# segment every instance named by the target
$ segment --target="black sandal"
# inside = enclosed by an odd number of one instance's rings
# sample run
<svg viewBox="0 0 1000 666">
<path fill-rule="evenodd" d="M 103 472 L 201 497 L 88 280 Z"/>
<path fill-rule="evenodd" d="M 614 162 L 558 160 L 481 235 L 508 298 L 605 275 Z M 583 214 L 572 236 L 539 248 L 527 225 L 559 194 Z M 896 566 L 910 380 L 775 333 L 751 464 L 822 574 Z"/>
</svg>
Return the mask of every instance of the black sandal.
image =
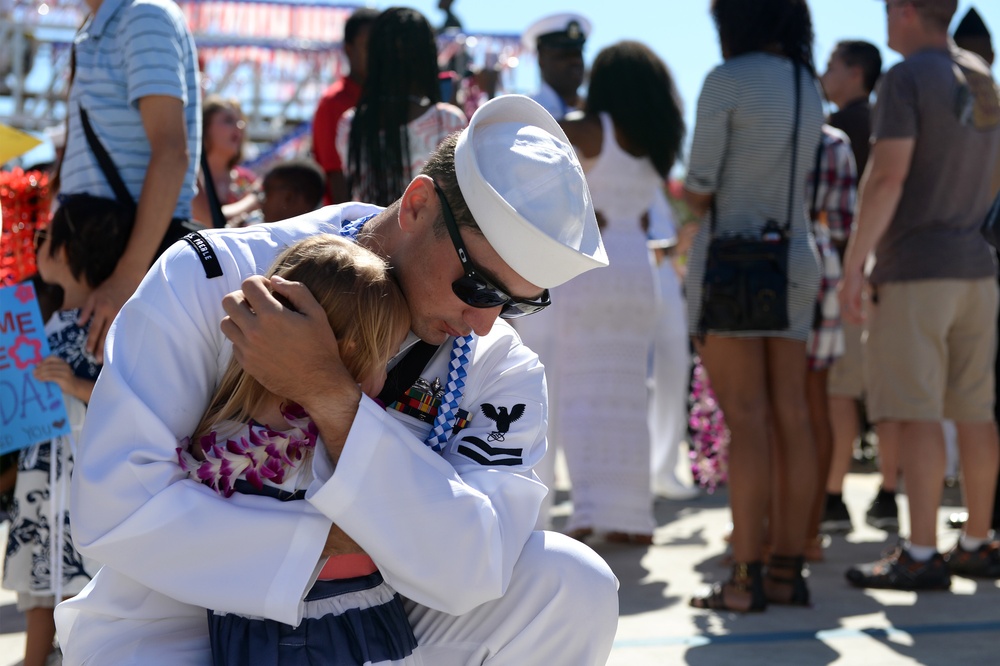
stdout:
<svg viewBox="0 0 1000 666">
<path fill-rule="evenodd" d="M 766 598 L 769 603 L 798 606 L 810 606 L 810 594 L 803 574 L 804 556 L 790 556 L 771 555 L 768 568 L 765 587 L 768 591 Z M 777 595 L 773 593 L 776 584 L 783 592 Z"/>
<path fill-rule="evenodd" d="M 709 595 L 702 597 L 694 597 L 689 601 L 691 607 L 712 610 L 726 610 L 738 612 L 759 612 L 766 609 L 767 599 L 764 592 L 762 566 L 760 561 L 746 563 L 737 563 L 733 565 L 731 578 L 723 584 L 714 584 Z M 744 609 L 735 607 L 727 603 L 725 596 L 727 589 L 742 593 L 750 593 L 750 602 L 748 607 Z"/>
</svg>

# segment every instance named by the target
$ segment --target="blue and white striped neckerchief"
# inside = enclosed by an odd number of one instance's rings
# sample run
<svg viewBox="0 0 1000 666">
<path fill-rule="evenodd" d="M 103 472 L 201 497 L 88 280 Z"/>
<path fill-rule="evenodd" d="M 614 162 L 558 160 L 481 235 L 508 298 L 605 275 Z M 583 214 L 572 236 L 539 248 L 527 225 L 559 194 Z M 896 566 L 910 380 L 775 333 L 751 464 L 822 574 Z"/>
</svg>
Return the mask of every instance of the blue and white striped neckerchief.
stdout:
<svg viewBox="0 0 1000 666">
<path fill-rule="evenodd" d="M 449 363 L 449 372 L 443 395 L 431 429 L 424 441 L 426 445 L 436 452 L 442 451 L 454 427 L 457 411 L 463 397 L 468 363 L 470 359 L 472 335 L 454 337 Z M 374 214 L 344 224 L 339 233 L 343 237 L 355 240 L 365 223 L 376 215 Z"/>
</svg>

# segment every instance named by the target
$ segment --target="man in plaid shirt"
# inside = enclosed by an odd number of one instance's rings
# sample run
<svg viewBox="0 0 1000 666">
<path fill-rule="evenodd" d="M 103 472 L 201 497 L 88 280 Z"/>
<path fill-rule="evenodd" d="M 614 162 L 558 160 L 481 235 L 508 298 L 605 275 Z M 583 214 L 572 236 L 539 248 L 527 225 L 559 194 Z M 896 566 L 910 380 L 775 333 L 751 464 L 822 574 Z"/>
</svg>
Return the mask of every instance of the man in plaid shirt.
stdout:
<svg viewBox="0 0 1000 666">
<path fill-rule="evenodd" d="M 820 482 L 815 497 L 811 535 L 818 537 L 820 520 L 825 508 L 826 492 L 825 481 L 829 472 L 833 451 L 833 434 L 829 412 L 827 386 L 829 368 L 844 352 L 844 334 L 841 324 L 837 287 L 841 277 L 840 251 L 845 247 L 852 228 L 858 178 L 850 142 L 845 133 L 829 125 L 823 125 L 821 142 L 817 149 L 815 166 L 806 185 L 805 197 L 809 204 L 810 220 L 823 268 L 813 329 L 807 342 L 808 365 L 807 392 L 811 424 L 817 446 Z M 819 557 L 821 552 L 818 540 L 807 549 L 807 555 Z"/>
</svg>

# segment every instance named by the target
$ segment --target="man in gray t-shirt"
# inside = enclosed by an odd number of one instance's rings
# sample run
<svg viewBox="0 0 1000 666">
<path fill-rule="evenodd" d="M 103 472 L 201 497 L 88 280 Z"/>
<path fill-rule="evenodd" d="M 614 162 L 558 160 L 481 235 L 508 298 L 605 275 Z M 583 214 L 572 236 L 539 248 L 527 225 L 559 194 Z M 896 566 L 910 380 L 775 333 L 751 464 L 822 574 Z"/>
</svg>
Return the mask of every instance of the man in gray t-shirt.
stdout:
<svg viewBox="0 0 1000 666">
<path fill-rule="evenodd" d="M 893 554 L 877 563 L 852 567 L 846 577 L 855 586 L 918 590 L 949 588 L 951 574 L 1000 578 L 1000 553 L 988 530 L 1000 455 L 993 411 L 995 392 L 993 375 L 998 297 L 994 254 L 978 230 L 990 204 L 990 180 L 1000 144 L 1000 102 L 987 65 L 980 57 L 956 47 L 947 32 L 957 0 L 886 0 L 889 46 L 906 58 L 883 77 L 873 118 L 873 146 L 859 198 L 855 230 L 845 255 L 841 299 L 845 318 L 861 321 L 865 263 L 873 249 L 875 264 L 870 273 L 871 296 L 864 309 L 867 338 L 865 345 L 865 378 L 869 416 L 875 421 L 898 426 L 901 459 L 911 514 L 911 539 Z M 946 467 L 941 419 L 956 421 L 969 520 L 956 546 L 944 556 L 937 552 L 936 519 Z"/>
</svg>

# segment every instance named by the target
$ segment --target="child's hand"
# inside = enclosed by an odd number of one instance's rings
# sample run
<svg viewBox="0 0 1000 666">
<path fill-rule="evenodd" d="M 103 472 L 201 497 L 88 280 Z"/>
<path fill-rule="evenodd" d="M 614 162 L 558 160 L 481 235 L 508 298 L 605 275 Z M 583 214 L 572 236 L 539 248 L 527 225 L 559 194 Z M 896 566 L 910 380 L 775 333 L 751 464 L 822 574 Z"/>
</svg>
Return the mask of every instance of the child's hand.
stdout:
<svg viewBox="0 0 1000 666">
<path fill-rule="evenodd" d="M 39 381 L 56 383 L 64 393 L 71 395 L 85 402 L 89 402 L 94 382 L 82 379 L 76 376 L 69 365 L 56 355 L 50 355 L 44 359 L 34 368 L 33 373 L 34 378 Z"/>
<path fill-rule="evenodd" d="M 50 355 L 44 359 L 35 368 L 33 372 L 34 378 L 42 382 L 56 382 L 64 392 L 68 392 L 72 381 L 75 377 L 72 370 L 68 364 L 56 355 Z"/>
</svg>

